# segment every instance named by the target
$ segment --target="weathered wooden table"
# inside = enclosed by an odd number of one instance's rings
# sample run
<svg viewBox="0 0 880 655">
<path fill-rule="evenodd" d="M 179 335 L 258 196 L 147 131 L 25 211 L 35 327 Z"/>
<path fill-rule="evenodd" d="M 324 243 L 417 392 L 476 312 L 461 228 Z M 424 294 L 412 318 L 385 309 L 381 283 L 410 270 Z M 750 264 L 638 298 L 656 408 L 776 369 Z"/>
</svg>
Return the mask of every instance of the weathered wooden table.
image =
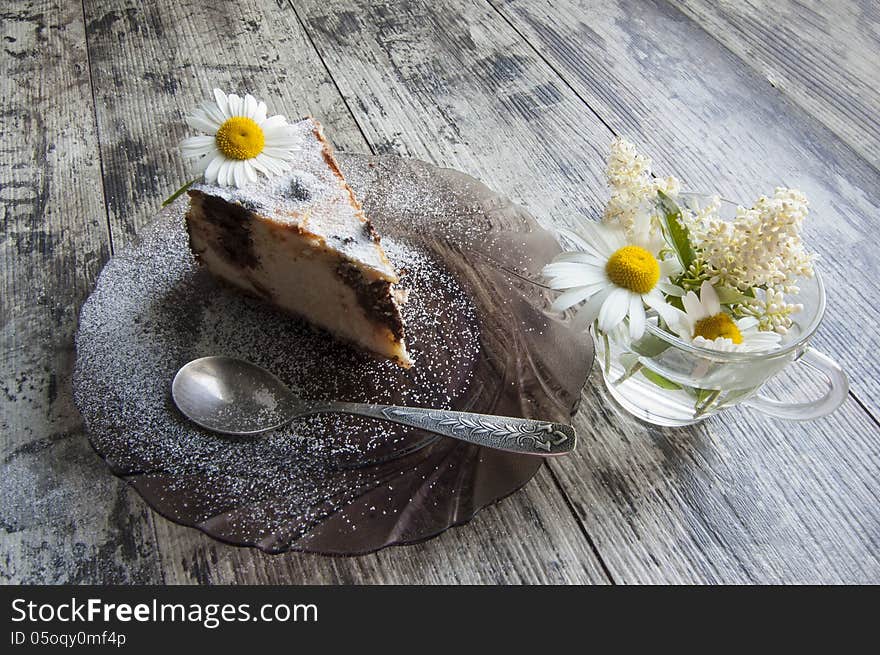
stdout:
<svg viewBox="0 0 880 655">
<path fill-rule="evenodd" d="M 876 2 L 637 0 L 383 0 L 180 0 L 144 3 L 133 0 L 13 0 L 3 4 L 0 156 L 2 363 L 0 367 L 0 577 L 7 582 L 517 583 L 522 582 L 880 582 L 880 363 L 878 232 L 880 228 L 880 6 Z M 782 423 L 739 409 L 688 430 L 649 429 L 617 416 L 598 399 L 594 374 L 575 422 L 582 440 L 575 456 L 550 462 L 526 488 L 431 542 L 344 560 L 297 554 L 274 556 L 228 547 L 158 517 L 92 453 L 71 399 L 72 340 L 79 310 L 104 262 L 152 218 L 159 202 L 188 175 L 175 147 L 188 130 L 180 119 L 214 87 L 253 92 L 292 116 L 309 113 L 321 118 L 338 149 L 415 157 L 468 172 L 522 204 L 546 224 L 569 225 L 597 214 L 606 196 L 602 173 L 610 138 L 623 133 L 654 158 L 657 171 L 677 174 L 689 189 L 716 189 L 728 198 L 751 199 L 779 184 L 803 188 L 813 204 L 807 231 L 829 289 L 829 310 L 815 344 L 841 361 L 853 380 L 850 398 L 833 417 L 807 424 Z"/>
</svg>

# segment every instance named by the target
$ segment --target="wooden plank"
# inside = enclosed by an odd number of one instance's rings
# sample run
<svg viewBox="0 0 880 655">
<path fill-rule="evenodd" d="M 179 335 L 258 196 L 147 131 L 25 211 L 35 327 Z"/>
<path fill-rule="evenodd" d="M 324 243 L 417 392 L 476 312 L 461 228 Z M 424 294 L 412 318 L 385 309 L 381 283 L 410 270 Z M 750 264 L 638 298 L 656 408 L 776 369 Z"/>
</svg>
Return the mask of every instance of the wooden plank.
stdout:
<svg viewBox="0 0 880 655">
<path fill-rule="evenodd" d="M 865 345 L 857 301 L 863 280 L 851 265 L 854 256 L 849 244 L 861 242 L 860 234 L 871 230 L 870 211 L 866 211 L 863 193 L 857 189 L 843 200 L 826 181 L 827 171 L 845 171 L 850 180 L 859 175 L 865 188 L 872 189 L 873 172 L 846 149 L 839 146 L 822 131 L 775 95 L 754 94 L 735 99 L 736 112 L 724 108 L 735 101 L 717 90 L 761 88 L 737 61 L 695 27 L 658 4 L 639 3 L 639 13 L 628 3 L 590 3 L 590 13 L 574 3 L 556 3 L 553 12 L 533 13 L 527 2 L 498 4 L 501 12 L 610 126 L 642 143 L 657 162 L 686 179 L 713 179 L 729 197 L 749 197 L 773 184 L 778 174 L 807 189 L 820 216 L 842 214 L 859 226 L 846 241 L 836 237 L 847 225 L 820 223 L 811 235 L 817 248 L 824 248 L 823 273 L 829 261 L 840 262 L 839 251 L 848 255 L 834 272 L 832 294 L 844 292 L 851 298 L 848 304 L 837 300 L 833 324 L 820 335 L 820 342 L 840 357 L 840 342 L 851 339 L 855 346 L 845 353 L 858 384 L 864 375 L 869 389 L 859 395 L 871 396 L 876 373 L 860 368 Z M 804 487 L 808 496 L 790 496 L 772 512 L 778 516 L 793 512 L 784 506 L 794 500 L 805 535 L 821 534 L 824 541 L 841 534 L 876 543 L 876 518 L 865 512 L 876 496 L 876 450 L 869 441 L 877 435 L 876 425 L 860 416 L 854 402 L 843 409 L 859 427 L 846 431 L 846 442 L 856 441 L 875 462 L 866 469 L 843 461 L 812 471 L 799 472 L 795 464 L 798 451 L 834 429 L 826 421 L 785 432 L 801 434 L 788 456 L 787 468 L 797 475 L 788 484 Z M 835 579 L 827 564 L 821 569 L 767 571 L 778 579 Z M 859 573 L 838 556 L 841 579 L 876 579 L 876 559 Z M 778 543 L 783 540 L 778 520 L 767 524 L 755 537 Z M 834 480 L 845 470 L 849 479 L 810 487 L 797 479 L 812 475 Z M 856 520 L 856 528 L 838 514 L 839 494 Z M 779 441 L 778 430 L 758 430 L 766 442 Z M 850 496 L 852 487 L 870 489 L 868 497 Z M 863 248 L 856 261 L 872 262 L 867 248 Z M 805 151 L 810 152 L 808 171 L 804 172 Z M 603 536 L 595 536 L 602 555 Z M 710 129 L 716 120 L 724 129 Z M 654 463 L 659 466 L 665 458 L 658 456 Z M 648 558 L 644 573 L 652 570 Z M 610 557 L 608 567 L 617 572 Z M 757 441 L 758 452 L 766 449 Z"/>
<path fill-rule="evenodd" d="M 739 411 L 688 430 L 655 430 L 617 416 L 600 394 L 595 374 L 576 423 L 583 442 L 576 455 L 551 464 L 616 582 L 878 581 L 880 574 L 878 556 L 878 478 L 877 425 L 854 401 L 815 427 L 780 424 Z M 324 60 L 368 138 L 381 149 L 415 156 L 463 169 L 524 204 L 547 223 L 569 224 L 597 215 L 605 196 L 601 171 L 612 132 L 497 12 L 480 2 L 357 2 L 314 0 L 296 5 Z M 708 37 L 674 24 L 664 14 L 633 22 L 631 11 L 608 4 L 571 9 L 553 20 L 584 31 L 562 40 L 598 89 L 608 85 L 596 106 L 603 119 L 626 127 L 660 162 L 688 179 L 720 179 L 723 191 L 739 197 L 767 187 L 762 161 L 743 162 L 736 177 L 698 152 L 679 121 L 641 121 L 647 103 L 664 107 L 675 99 L 638 98 L 653 81 L 632 62 L 631 42 L 643 45 L 645 53 L 665 52 L 654 40 L 654 20 L 684 42 L 698 41 L 713 67 L 742 75 L 740 64 Z M 734 116 L 724 152 L 759 152 L 747 133 L 737 131 Z M 681 99 L 715 97 L 697 83 L 703 76 L 691 72 L 678 90 Z M 713 116 L 683 112 L 693 133 L 707 139 Z M 584 17 L 618 32 L 589 40 Z M 616 65 L 628 67 L 614 86 L 602 75 Z M 857 175 L 865 174 L 859 162 L 831 160 Z M 762 100 L 744 96 L 744 109 L 754 112 Z M 845 320 L 867 321 L 867 313 L 856 308 Z M 688 155 L 696 157 L 690 168 L 673 166 Z M 683 150 L 674 161 L 667 154 L 680 140 Z M 669 64 L 677 74 L 686 64 L 670 58 Z M 853 227 L 842 247 L 857 244 Z M 801 182 L 788 170 L 781 181 Z M 860 250 L 859 265 L 873 266 Z M 537 8 L 545 16 L 552 8 L 544 3 Z M 818 233 L 826 238 L 829 230 L 820 223 Z M 785 152 L 776 144 L 768 153 Z M 851 219 L 864 226 L 861 214 Z"/>
<path fill-rule="evenodd" d="M 188 177 L 174 147 L 187 131 L 180 118 L 215 86 L 251 91 L 292 115 L 312 113 L 324 122 L 337 148 L 368 152 L 369 147 L 305 35 L 292 8 L 265 0 L 224 5 L 223 12 L 196 1 L 151 3 L 86 0 L 90 49 L 94 67 L 98 114 L 114 240 L 123 243 L 151 218 L 161 199 Z M 524 490 L 478 517 L 472 527 L 451 531 L 439 540 L 356 559 L 332 559 L 294 554 L 275 557 L 224 546 L 187 529 L 157 518 L 156 529 L 162 553 L 164 579 L 169 582 L 263 582 L 286 583 L 321 582 L 604 582 L 608 581 L 557 487 L 545 472 Z"/>
<path fill-rule="evenodd" d="M 545 466 L 524 489 L 479 513 L 471 523 L 450 530 L 436 538 L 420 544 L 387 549 L 371 555 L 349 558 L 335 558 L 299 553 L 267 555 L 245 549 L 231 548 L 159 518 L 157 529 L 164 551 L 181 559 L 165 569 L 169 583 L 376 584 L 567 584 L 608 583 L 608 578 L 592 553 L 585 550 L 586 541 L 559 493 L 548 470 Z"/>
<path fill-rule="evenodd" d="M 292 11 L 265 0 L 253 0 L 220 7 L 200 2 L 159 2 L 146 4 L 132 0 L 85 0 L 90 57 L 93 64 L 95 92 L 111 227 L 116 245 L 125 245 L 141 226 L 151 221 L 162 201 L 193 176 L 176 148 L 181 140 L 192 133 L 182 118 L 193 108 L 212 98 L 212 88 L 252 93 L 268 100 L 270 111 L 294 116 L 316 114 L 332 127 L 331 136 L 339 149 L 364 149 L 363 140 L 320 62 L 308 53 L 310 46 L 302 35 Z"/>
<path fill-rule="evenodd" d="M 109 247 L 81 5 L 77 3 L 32 0 L 5 6 L 0 12 L 3 52 L 0 56 L 0 126 L 5 137 L 0 148 L 0 325 L 0 454 L 2 461 L 0 480 L 0 578 L 5 583 L 134 583 L 161 580 L 151 515 L 125 484 L 106 474 L 106 468 L 89 446 L 71 397 L 72 343 L 79 308 L 109 252 Z"/>
<path fill-rule="evenodd" d="M 728 198 L 749 202 L 779 185 L 801 188 L 810 199 L 811 213 L 805 225 L 806 241 L 821 255 L 817 265 L 828 288 L 828 309 L 814 345 L 837 358 L 849 373 L 856 398 L 880 419 L 880 360 L 863 354 L 880 350 L 880 331 L 863 329 L 874 322 L 874 310 L 864 299 L 880 295 L 880 264 L 866 235 L 876 231 L 880 214 L 880 174 L 824 127 L 817 123 L 698 26 L 663 1 L 604 0 L 600 2 L 564 1 L 553 5 L 552 11 L 535 11 L 532 3 L 517 0 L 494 4 L 502 16 L 536 48 L 537 52 L 616 133 L 626 135 L 651 157 L 659 174 L 674 173 L 687 189 L 718 192 Z"/>
<path fill-rule="evenodd" d="M 830 2 L 815 0 L 766 0 L 705 2 L 700 0 L 671 0 L 675 5 L 756 70 L 760 75 L 823 123 L 876 168 L 880 170 L 880 121 L 877 111 L 880 106 L 880 67 L 877 63 L 877 55 L 880 50 L 880 6 L 875 0 L 853 0 Z"/>
<path fill-rule="evenodd" d="M 599 371 L 593 372 L 591 402 L 584 402 L 579 424 L 580 447 L 574 457 L 554 463 L 553 467 L 614 579 L 622 583 L 722 583 L 799 584 L 876 583 L 880 580 L 878 499 L 878 428 L 852 399 L 833 418 L 807 425 L 788 424 L 765 419 L 745 409 L 735 409 L 688 430 L 651 428 L 616 412 L 602 385 Z"/>
</svg>

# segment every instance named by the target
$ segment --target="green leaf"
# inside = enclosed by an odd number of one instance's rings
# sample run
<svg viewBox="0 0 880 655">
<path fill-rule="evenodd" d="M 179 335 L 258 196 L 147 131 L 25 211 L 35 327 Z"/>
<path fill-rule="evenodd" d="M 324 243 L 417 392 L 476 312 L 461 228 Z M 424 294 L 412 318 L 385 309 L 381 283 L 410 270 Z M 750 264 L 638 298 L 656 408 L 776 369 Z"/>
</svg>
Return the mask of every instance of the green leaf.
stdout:
<svg viewBox="0 0 880 655">
<path fill-rule="evenodd" d="M 634 353 L 627 352 L 621 354 L 618 358 L 619 363 L 621 364 L 628 374 L 634 366 L 639 363 L 639 356 Z"/>
<path fill-rule="evenodd" d="M 630 345 L 631 349 L 638 354 L 645 357 L 652 358 L 658 355 L 669 348 L 669 343 L 647 332 L 642 336 L 642 338 Z"/>
<path fill-rule="evenodd" d="M 710 410 L 716 403 L 721 394 L 721 390 L 715 390 L 699 389 L 697 402 L 695 406 L 694 418 L 702 416 Z"/>
<path fill-rule="evenodd" d="M 701 404 L 711 396 L 717 390 L 710 389 L 694 388 L 697 404 Z"/>
<path fill-rule="evenodd" d="M 194 178 L 186 183 L 178 189 L 162 203 L 162 207 L 165 207 L 172 203 L 181 195 L 195 183 L 201 178 Z"/>
<path fill-rule="evenodd" d="M 647 368 L 642 368 L 641 372 L 644 377 L 657 386 L 669 390 L 678 390 L 682 388 L 680 385 Z"/>
<path fill-rule="evenodd" d="M 615 385 L 621 384 L 643 368 L 638 356 L 634 353 L 625 353 L 619 356 L 619 362 L 625 369 L 624 373 L 616 380 L 612 383 Z"/>
<path fill-rule="evenodd" d="M 720 303 L 725 305 L 736 304 L 742 304 L 747 302 L 753 298 L 753 297 L 739 291 L 739 290 L 728 287 L 720 287 L 715 287 Z"/>
<path fill-rule="evenodd" d="M 659 202 L 662 210 L 664 236 L 675 251 L 678 259 L 685 271 L 689 268 L 695 258 L 695 253 L 689 237 L 689 233 L 682 220 L 681 210 L 675 201 L 662 191 L 658 191 Z"/>
</svg>

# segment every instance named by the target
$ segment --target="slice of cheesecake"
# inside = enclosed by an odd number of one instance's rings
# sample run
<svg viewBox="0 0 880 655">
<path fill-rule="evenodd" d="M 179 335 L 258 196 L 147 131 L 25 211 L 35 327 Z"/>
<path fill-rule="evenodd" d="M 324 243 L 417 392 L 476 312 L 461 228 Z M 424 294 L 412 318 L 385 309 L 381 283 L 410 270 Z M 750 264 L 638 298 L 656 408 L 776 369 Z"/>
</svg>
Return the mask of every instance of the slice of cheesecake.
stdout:
<svg viewBox="0 0 880 655">
<path fill-rule="evenodd" d="M 399 277 L 382 249 L 379 238 L 343 176 L 318 121 L 308 117 L 292 125 L 300 135 L 301 146 L 297 162 L 288 174 L 259 182 L 241 189 L 198 184 L 189 189 L 190 206 L 185 218 L 191 247 L 200 262 L 214 275 L 289 312 L 299 316 L 345 340 L 409 368 L 411 364 L 404 342 L 404 327 L 400 309 L 406 293 L 395 288 Z"/>
</svg>

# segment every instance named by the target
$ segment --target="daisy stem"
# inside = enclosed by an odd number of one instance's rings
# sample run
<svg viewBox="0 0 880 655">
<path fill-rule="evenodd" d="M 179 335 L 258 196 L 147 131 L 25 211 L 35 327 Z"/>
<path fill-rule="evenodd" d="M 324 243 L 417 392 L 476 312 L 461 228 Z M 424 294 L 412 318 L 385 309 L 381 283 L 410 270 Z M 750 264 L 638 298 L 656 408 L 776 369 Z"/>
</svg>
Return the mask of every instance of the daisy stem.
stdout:
<svg viewBox="0 0 880 655">
<path fill-rule="evenodd" d="M 706 398 L 703 403 L 696 406 L 694 418 L 699 417 L 706 413 L 716 401 L 721 394 L 721 390 L 713 390 Z"/>
<path fill-rule="evenodd" d="M 611 361 L 610 345 L 609 340 L 607 333 L 603 332 L 602 333 L 604 348 L 604 357 L 605 371 L 606 375 L 610 375 Z"/>
<path fill-rule="evenodd" d="M 172 203 L 190 187 L 200 179 L 197 177 L 187 182 L 182 186 L 178 189 L 162 203 L 162 207 L 165 207 Z"/>
<path fill-rule="evenodd" d="M 625 371 L 618 379 L 613 382 L 614 386 L 621 384 L 643 368 L 643 363 L 637 362 L 629 371 Z"/>
</svg>

